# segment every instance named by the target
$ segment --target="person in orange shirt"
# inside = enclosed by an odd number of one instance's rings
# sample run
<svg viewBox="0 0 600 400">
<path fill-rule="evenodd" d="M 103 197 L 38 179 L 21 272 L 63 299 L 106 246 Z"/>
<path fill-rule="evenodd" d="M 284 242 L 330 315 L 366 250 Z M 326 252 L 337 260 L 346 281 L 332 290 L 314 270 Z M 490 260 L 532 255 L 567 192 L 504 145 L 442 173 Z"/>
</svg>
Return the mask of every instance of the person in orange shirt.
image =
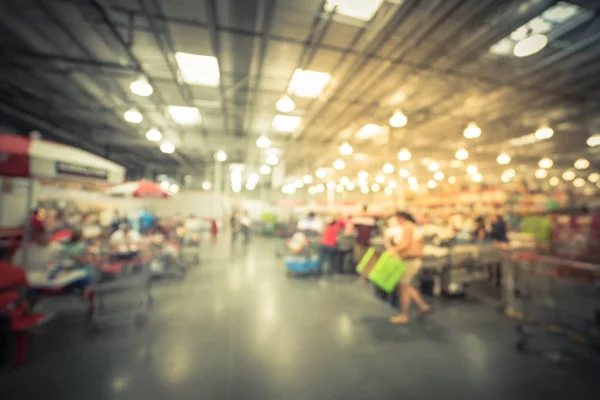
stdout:
<svg viewBox="0 0 600 400">
<path fill-rule="evenodd" d="M 323 271 L 323 263 L 327 261 L 329 273 L 333 273 L 335 268 L 336 254 L 336 249 L 337 237 L 340 230 L 341 226 L 338 220 L 332 217 L 328 222 L 323 231 L 319 256 L 320 272 L 321 274 Z"/>
</svg>

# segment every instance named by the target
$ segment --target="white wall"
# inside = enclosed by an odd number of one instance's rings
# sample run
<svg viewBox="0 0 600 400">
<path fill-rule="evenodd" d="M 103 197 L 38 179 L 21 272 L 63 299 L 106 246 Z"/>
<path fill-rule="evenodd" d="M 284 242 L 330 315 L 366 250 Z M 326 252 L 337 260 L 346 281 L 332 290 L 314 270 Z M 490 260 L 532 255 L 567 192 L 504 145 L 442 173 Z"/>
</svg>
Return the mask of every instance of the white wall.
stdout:
<svg viewBox="0 0 600 400">
<path fill-rule="evenodd" d="M 185 216 L 193 214 L 201 218 L 221 218 L 231 213 L 231 204 L 230 199 L 223 195 L 217 197 L 213 192 L 195 191 L 186 191 L 177 194 L 167 199 L 153 199 L 145 200 L 146 207 L 160 217 L 173 216 L 179 214 Z"/>
</svg>

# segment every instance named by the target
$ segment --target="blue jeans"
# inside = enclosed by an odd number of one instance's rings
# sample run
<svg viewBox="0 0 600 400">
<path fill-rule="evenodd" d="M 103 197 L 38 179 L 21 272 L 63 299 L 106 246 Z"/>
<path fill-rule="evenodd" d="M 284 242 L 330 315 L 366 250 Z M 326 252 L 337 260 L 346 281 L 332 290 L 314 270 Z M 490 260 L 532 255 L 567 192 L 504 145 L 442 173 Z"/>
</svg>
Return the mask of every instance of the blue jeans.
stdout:
<svg viewBox="0 0 600 400">
<path fill-rule="evenodd" d="M 329 271 L 333 271 L 335 267 L 335 258 L 336 251 L 335 247 L 325 245 L 321 245 L 319 253 L 319 273 L 323 273 L 323 263 L 327 261 Z"/>
</svg>

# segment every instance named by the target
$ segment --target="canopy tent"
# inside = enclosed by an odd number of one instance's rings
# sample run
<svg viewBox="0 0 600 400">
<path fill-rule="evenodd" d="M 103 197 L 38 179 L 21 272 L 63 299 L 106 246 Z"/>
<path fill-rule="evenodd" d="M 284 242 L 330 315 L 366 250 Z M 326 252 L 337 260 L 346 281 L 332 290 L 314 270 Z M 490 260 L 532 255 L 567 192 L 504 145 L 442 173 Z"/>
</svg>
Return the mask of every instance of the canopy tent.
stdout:
<svg viewBox="0 0 600 400">
<path fill-rule="evenodd" d="M 116 184 L 123 182 L 125 175 L 125 168 L 117 164 L 86 151 L 62 144 L 41 139 L 35 139 L 9 134 L 0 134 L 0 176 L 28 178 L 49 178 L 84 181 L 97 183 Z"/>
<path fill-rule="evenodd" d="M 125 175 L 125 168 L 117 164 L 83 150 L 62 144 L 41 139 L 24 137 L 12 134 L 0 133 L 0 177 L 23 178 L 30 178 L 27 190 L 26 209 L 28 214 L 32 210 L 33 184 L 32 179 L 45 179 L 74 180 L 82 182 L 104 184 L 117 184 L 123 182 Z M 25 222 L 23 239 L 24 247 L 22 252 L 21 263 L 26 266 L 27 256 L 27 246 L 30 236 L 30 225 Z M 0 217 L 2 212 L 2 204 L 0 200 Z"/>
<path fill-rule="evenodd" d="M 107 194 L 111 196 L 118 197 L 150 198 L 167 198 L 170 194 L 161 188 L 157 183 L 145 180 L 139 180 L 141 181 L 128 182 L 114 186 L 107 190 Z"/>
</svg>

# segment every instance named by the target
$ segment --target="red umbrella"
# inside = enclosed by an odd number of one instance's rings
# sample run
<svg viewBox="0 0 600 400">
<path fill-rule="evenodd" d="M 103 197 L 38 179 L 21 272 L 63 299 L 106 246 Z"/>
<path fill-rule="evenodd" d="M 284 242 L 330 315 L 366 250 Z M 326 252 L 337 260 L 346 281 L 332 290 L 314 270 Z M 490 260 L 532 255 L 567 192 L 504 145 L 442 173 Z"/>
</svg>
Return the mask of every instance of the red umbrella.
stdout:
<svg viewBox="0 0 600 400">
<path fill-rule="evenodd" d="M 127 182 L 110 188 L 107 192 L 107 194 L 117 197 L 151 198 L 165 198 L 169 197 L 169 193 L 160 187 L 160 185 L 154 182 L 146 180 L 139 180 L 141 181 Z"/>
</svg>

